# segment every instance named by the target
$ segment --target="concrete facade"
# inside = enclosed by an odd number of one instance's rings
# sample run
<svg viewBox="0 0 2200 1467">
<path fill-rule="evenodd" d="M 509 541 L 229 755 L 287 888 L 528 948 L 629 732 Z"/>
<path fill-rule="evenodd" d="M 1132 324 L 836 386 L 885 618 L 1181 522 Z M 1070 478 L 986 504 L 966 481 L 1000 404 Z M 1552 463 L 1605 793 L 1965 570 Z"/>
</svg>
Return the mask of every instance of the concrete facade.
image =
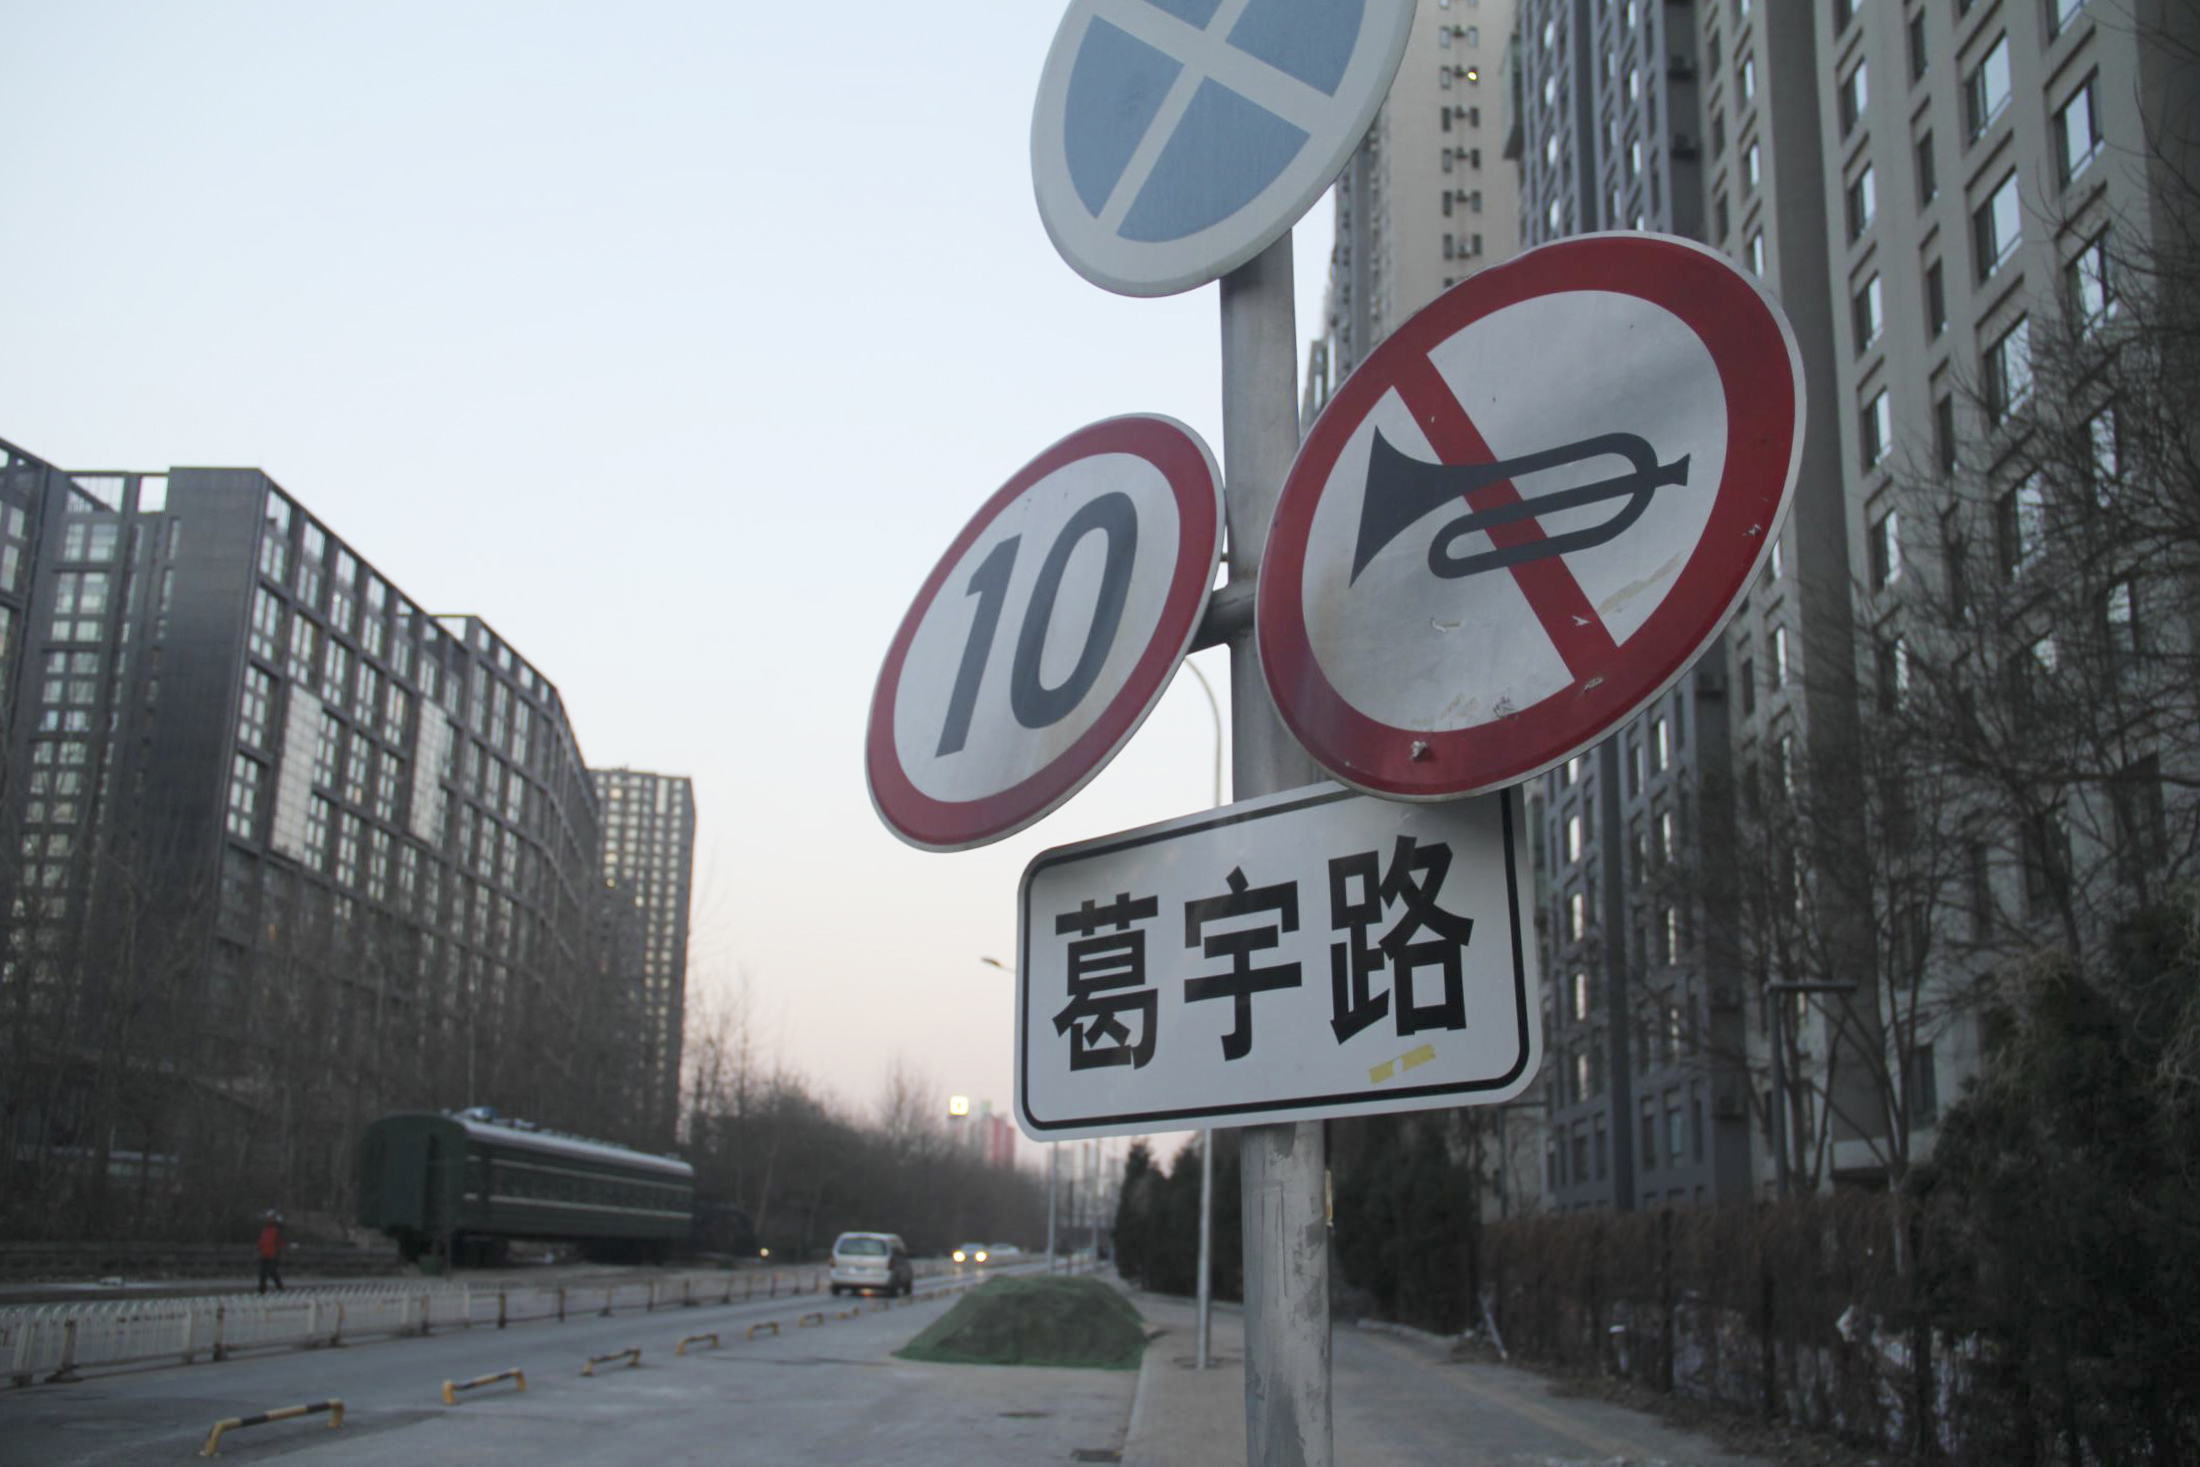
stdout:
<svg viewBox="0 0 2200 1467">
<path fill-rule="evenodd" d="M 1646 228 L 1701 239 L 1759 278 L 1789 316 L 1804 363 L 1808 427 L 1794 509 L 1771 563 L 1724 635 L 1677 687 L 1596 752 L 1540 781 L 1539 883 L 1545 907 L 1547 1199 L 1558 1208 L 1741 1196 L 1775 1187 L 1770 1132 L 1781 1106 L 1767 1078 L 1775 1034 L 1798 1080 L 1821 1080 L 1834 1039 L 1821 998 L 1764 987 L 1781 979 L 1747 890 L 1770 853 L 1737 849 L 1734 803 L 1809 777 L 1836 789 L 1848 770 L 1879 648 L 1856 630 L 1894 615 L 1891 582 L 1932 555 L 1931 528 L 1896 510 L 1895 485 L 1981 433 L 1976 392 L 2028 315 L 2064 309 L 2111 229 L 2150 227 L 2162 194 L 2142 143 L 2149 115 L 2177 105 L 2136 34 L 2171 14 L 2151 0 L 1824 0 L 1522 0 L 1514 57 L 1522 244 L 1533 245 L 1593 228 Z M 1831 1140 L 1827 1180 L 1884 1176 L 1882 1103 L 1837 1087 L 1830 1119 L 1804 1086 L 1786 1117 L 1802 1146 L 1822 1128 Z M 1939 1096 L 1953 1096 L 1978 1060 L 1979 1034 L 1966 1019 L 1919 1047 L 1913 1151 L 1928 1147 Z M 1862 915 L 1845 933 L 1836 917 L 1832 967 L 1870 993 L 1877 934 Z"/>
</svg>

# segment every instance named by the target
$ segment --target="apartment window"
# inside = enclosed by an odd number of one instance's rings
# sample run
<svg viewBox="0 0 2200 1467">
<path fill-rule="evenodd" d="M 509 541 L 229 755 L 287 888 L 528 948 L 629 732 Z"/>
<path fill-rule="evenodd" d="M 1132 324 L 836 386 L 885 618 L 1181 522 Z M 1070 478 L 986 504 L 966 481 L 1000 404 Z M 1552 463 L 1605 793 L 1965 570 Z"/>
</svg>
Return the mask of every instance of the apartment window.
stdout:
<svg viewBox="0 0 2200 1467">
<path fill-rule="evenodd" d="M 1745 189 L 1754 192 L 1761 184 L 1761 146 L 1758 140 L 1752 140 L 1743 151 L 1743 173 Z"/>
<path fill-rule="evenodd" d="M 253 835 L 264 775 L 263 765 L 241 753 L 234 756 L 226 823 L 229 833 L 247 839 Z"/>
<path fill-rule="evenodd" d="M 1747 245 L 1747 263 L 1752 273 L 1761 278 L 1765 275 L 1765 254 L 1764 239 L 1762 231 L 1752 233 Z"/>
<path fill-rule="evenodd" d="M 1671 863 L 1677 861 L 1677 829 L 1673 812 L 1668 808 L 1659 808 L 1655 818 L 1658 851 L 1664 862 Z"/>
<path fill-rule="evenodd" d="M 1943 264 L 1940 259 L 1936 258 L 1927 264 L 1924 274 L 1925 323 L 1929 340 L 1937 340 L 1946 329 L 1948 319 Z"/>
<path fill-rule="evenodd" d="M 1949 608 L 1958 622 L 1969 620 L 1969 579 L 1966 557 L 1967 543 L 1962 531 L 1961 511 L 1952 509 L 1942 513 L 1939 523 L 1942 566 L 1945 575 Z"/>
<path fill-rule="evenodd" d="M 1868 468 L 1878 465 L 1885 457 L 1891 446 L 1891 411 L 1887 391 L 1882 387 L 1862 408 L 1859 415 L 1860 433 L 1859 445 L 1863 464 Z"/>
<path fill-rule="evenodd" d="M 1868 65 L 1860 59 L 1839 83 L 1838 106 L 1842 135 L 1847 136 L 1863 118 L 1868 107 Z"/>
<path fill-rule="evenodd" d="M 1987 408 L 1992 421 L 1999 424 L 2028 398 L 2032 384 L 2032 371 L 2029 352 L 2028 320 L 2021 316 L 1987 348 L 1982 360 L 1982 377 Z"/>
<path fill-rule="evenodd" d="M 326 854 L 332 806 L 325 798 L 314 797 L 308 806 L 305 834 L 305 847 L 309 864 L 317 868 L 325 868 Z"/>
<path fill-rule="evenodd" d="M 2103 616 L 2108 647 L 2113 654 L 2126 658 L 2136 657 L 2142 646 L 2136 614 L 2134 587 L 2129 580 L 2117 582 L 2110 588 L 2103 599 Z"/>
<path fill-rule="evenodd" d="M 273 684 L 272 677 L 259 667 L 248 666 L 244 674 L 240 713 L 239 735 L 244 742 L 263 747 L 269 747 L 268 730 Z"/>
<path fill-rule="evenodd" d="M 1710 115 L 1709 135 L 1711 154 L 1715 158 L 1722 154 L 1725 144 L 1725 124 L 1723 111 L 1715 108 Z"/>
<path fill-rule="evenodd" d="M 1933 409 L 1933 445 L 1935 465 L 1943 475 L 1952 474 L 1957 464 L 1958 450 L 1955 427 L 1955 405 L 1952 395 L 1943 394 L 1935 398 Z"/>
<path fill-rule="evenodd" d="M 276 658 L 277 637 L 280 627 L 281 603 L 263 587 L 255 591 L 249 638 L 249 647 L 252 655 L 271 662 Z"/>
<path fill-rule="evenodd" d="M 1755 94 L 1755 69 L 1753 56 L 1743 58 L 1737 70 L 1737 91 L 1743 105 L 1753 101 Z"/>
<path fill-rule="evenodd" d="M 1878 340 L 1883 328 L 1883 293 L 1880 275 L 1874 272 L 1852 298 L 1852 321 L 1856 343 L 1856 350 L 1860 354 Z"/>
<path fill-rule="evenodd" d="M 1577 1022 L 1587 1020 L 1589 1013 L 1589 979 L 1586 970 L 1577 970 L 1572 974 L 1571 987 L 1571 1016 Z"/>
<path fill-rule="evenodd" d="M 2105 506 L 2112 500 L 2112 491 L 2121 478 L 2121 459 L 2117 417 L 2113 408 L 2104 408 L 2087 420 L 2086 428 L 2089 450 L 2091 476 L 2098 501 Z"/>
<path fill-rule="evenodd" d="M 2052 809 L 2029 818 L 2023 826 L 2023 860 L 2025 884 L 2025 903 L 2028 914 L 2036 916 L 2044 914 L 2050 902 L 2063 887 L 2069 868 L 2070 846 L 2067 826 L 2059 809 Z"/>
<path fill-rule="evenodd" d="M 1654 1169 L 1656 1165 L 1655 1142 L 1655 1108 L 1653 1100 L 1645 1099 L 1639 1103 L 1641 1163 L 1645 1169 Z"/>
<path fill-rule="evenodd" d="M 1838 36 L 1853 19 L 1856 11 L 1856 0 L 1833 0 L 1833 31 Z"/>
<path fill-rule="evenodd" d="M 1964 91 L 1966 122 L 1970 139 L 1975 141 L 2006 109 L 2011 93 L 2010 50 L 2006 35 L 1998 38 L 1979 63 L 1966 78 Z"/>
<path fill-rule="evenodd" d="M 1565 842 L 1566 860 L 1570 863 L 1576 863 L 1581 859 L 1582 849 L 1582 823 L 1579 813 L 1567 816 L 1565 827 Z"/>
<path fill-rule="evenodd" d="M 2013 172 L 2005 177 L 1973 214 L 1973 231 L 1976 277 L 1982 284 L 2015 253 L 2021 238 L 2021 215 L 2016 176 Z"/>
<path fill-rule="evenodd" d="M 1756 682 L 1754 660 L 1746 656 L 1740 661 L 1737 679 L 1742 714 L 1746 717 L 1753 715 L 1756 707 Z"/>
<path fill-rule="evenodd" d="M 2115 824 L 2118 859 L 2127 884 L 2138 885 L 2149 874 L 2158 873 L 2166 859 L 2168 849 L 2166 819 L 2158 759 L 2150 755 L 2122 769 L 2110 786 Z"/>
<path fill-rule="evenodd" d="M 2005 492 L 1996 505 L 1995 528 L 1997 554 L 2005 579 L 2013 579 L 2025 569 L 2038 554 L 2044 542 L 2045 496 L 2038 474 L 2032 474 Z"/>
<path fill-rule="evenodd" d="M 1910 17 L 1907 28 L 1907 54 L 1910 78 L 1913 83 L 1923 78 L 1929 68 L 1929 54 L 1926 30 L 1927 12 L 1922 8 Z"/>
<path fill-rule="evenodd" d="M 1905 640 L 1896 634 L 1879 642 L 1876 651 L 1879 706 L 1884 710 L 1892 710 L 1902 702 L 1909 689 L 1909 658 Z"/>
<path fill-rule="evenodd" d="M 1846 212 L 1849 237 L 1852 242 L 1860 237 L 1871 224 L 1876 214 L 1876 188 L 1873 168 L 1868 162 L 1846 189 Z"/>
<path fill-rule="evenodd" d="M 1937 166 L 1932 132 L 1928 131 L 1917 140 L 1914 151 L 1919 205 L 1923 207 L 1937 197 Z"/>
<path fill-rule="evenodd" d="M 1871 587 L 1876 590 L 1882 589 L 1900 577 L 1902 566 L 1898 511 L 1891 508 L 1873 520 L 1870 530 L 1868 550 Z"/>
<path fill-rule="evenodd" d="M 1669 721 L 1662 715 L 1653 720 L 1652 732 L 1653 771 L 1663 772 L 1671 765 L 1672 743 Z"/>
<path fill-rule="evenodd" d="M 1681 941 L 1679 912 L 1676 907 L 1664 907 L 1659 928 L 1661 961 L 1668 966 L 1676 965 L 1680 961 Z"/>
<path fill-rule="evenodd" d="M 2082 327 L 2090 328 L 2115 315 L 2116 305 L 2109 270 L 2108 236 L 2105 231 L 2086 244 L 2065 268 L 2065 290 L 2072 312 Z"/>
<path fill-rule="evenodd" d="M 2097 102 L 2098 78 L 2096 74 L 2089 77 L 2055 114 L 2054 129 L 2059 180 L 2067 188 L 2099 153 L 2102 143 Z"/>
<path fill-rule="evenodd" d="M 2084 7 L 2086 0 L 2049 0 L 2051 31 L 2059 36 Z"/>
<path fill-rule="evenodd" d="M 1584 939 L 1586 932 L 1586 905 L 1584 895 L 1579 890 L 1568 894 L 1567 925 L 1569 940 L 1578 942 Z"/>
<path fill-rule="evenodd" d="M 1772 686 L 1776 689 L 1784 688 L 1789 684 L 1790 668 L 1789 639 L 1787 630 L 1783 625 L 1773 628 L 1770 638 Z"/>
</svg>

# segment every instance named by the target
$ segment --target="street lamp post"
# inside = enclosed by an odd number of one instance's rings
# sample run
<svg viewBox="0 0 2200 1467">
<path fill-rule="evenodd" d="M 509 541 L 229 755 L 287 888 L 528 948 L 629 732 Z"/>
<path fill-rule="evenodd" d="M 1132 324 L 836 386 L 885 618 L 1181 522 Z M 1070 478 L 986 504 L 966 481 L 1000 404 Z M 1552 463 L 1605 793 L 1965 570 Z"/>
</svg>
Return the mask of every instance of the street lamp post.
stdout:
<svg viewBox="0 0 2200 1467">
<path fill-rule="evenodd" d="M 1056 1272 L 1056 1243 L 1059 1154 L 1057 1142 L 1049 1142 L 1047 1230 L 1046 1258 L 1048 1274 Z M 1014 970 L 993 956 L 982 956 L 979 961 L 1014 976 Z"/>
<path fill-rule="evenodd" d="M 1211 1365 L 1211 1261 L 1212 1253 L 1213 1129 L 1208 1127 L 1201 1132 L 1200 1213 L 1197 1258 L 1197 1368 L 1204 1371 Z M 1216 740 L 1213 805 L 1223 805 L 1223 765 L 1224 733 L 1218 700 L 1204 672 L 1188 658 L 1181 664 L 1193 673 L 1206 696 L 1215 724 Z"/>
</svg>

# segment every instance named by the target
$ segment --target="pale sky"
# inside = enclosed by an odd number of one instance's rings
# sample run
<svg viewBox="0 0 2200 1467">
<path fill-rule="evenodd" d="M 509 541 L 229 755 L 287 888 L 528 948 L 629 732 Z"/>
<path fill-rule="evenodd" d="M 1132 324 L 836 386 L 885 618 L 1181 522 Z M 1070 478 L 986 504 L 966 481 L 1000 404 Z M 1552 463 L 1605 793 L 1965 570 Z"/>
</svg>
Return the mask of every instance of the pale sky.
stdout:
<svg viewBox="0 0 2200 1467">
<path fill-rule="evenodd" d="M 1210 802 L 1215 728 L 1187 674 L 1105 774 L 1031 831 L 973 853 L 923 854 L 881 826 L 864 791 L 861 738 L 878 662 L 917 587 L 973 510 L 1032 455 L 1085 422 L 1134 411 L 1177 416 L 1221 449 L 1216 287 L 1160 301 L 1118 298 L 1086 283 L 1055 255 L 1033 206 L 1027 147 L 1034 87 L 1064 0 L 971 0 L 925 7 L 452 0 L 361 5 L 0 0 L 0 435 L 68 469 L 259 466 L 424 607 L 481 614 L 560 688 L 588 763 L 692 775 L 699 823 L 690 1007 L 747 979 L 768 1041 L 790 1065 L 856 1107 L 869 1106 L 896 1054 L 937 1086 L 1011 1109 L 1013 990 L 981 956 L 1013 961 L 1019 871 L 1040 849 L 1190 812 Z M 1295 233 L 1301 339 L 1316 329 L 1332 220 L 1324 199 Z M 1222 690 L 1226 658 L 1198 659 Z"/>
</svg>

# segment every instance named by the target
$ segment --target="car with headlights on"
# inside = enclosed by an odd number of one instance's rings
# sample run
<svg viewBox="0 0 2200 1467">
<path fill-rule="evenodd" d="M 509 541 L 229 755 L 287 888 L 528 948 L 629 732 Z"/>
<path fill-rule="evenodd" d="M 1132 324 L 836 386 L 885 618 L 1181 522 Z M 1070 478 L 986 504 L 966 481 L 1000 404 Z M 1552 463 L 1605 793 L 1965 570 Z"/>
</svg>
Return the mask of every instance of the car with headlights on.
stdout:
<svg viewBox="0 0 2200 1467">
<path fill-rule="evenodd" d="M 988 1244 L 972 1242 L 963 1244 L 954 1249 L 951 1256 L 954 1263 L 961 1265 L 982 1265 L 988 1262 L 991 1255 Z"/>
</svg>

